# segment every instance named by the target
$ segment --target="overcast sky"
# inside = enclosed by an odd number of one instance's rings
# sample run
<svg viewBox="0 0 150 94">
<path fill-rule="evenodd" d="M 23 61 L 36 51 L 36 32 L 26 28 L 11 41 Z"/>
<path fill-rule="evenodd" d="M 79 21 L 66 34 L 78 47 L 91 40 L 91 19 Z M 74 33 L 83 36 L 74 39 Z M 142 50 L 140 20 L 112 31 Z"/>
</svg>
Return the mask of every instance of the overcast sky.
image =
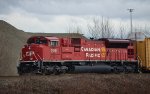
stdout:
<svg viewBox="0 0 150 94">
<path fill-rule="evenodd" d="M 127 11 L 127 9 L 132 8 L 134 9 L 133 16 L 133 26 L 136 27 L 140 27 L 138 26 L 144 27 L 145 25 L 148 26 L 150 25 L 150 0 L 0 0 L 0 19 L 8 22 L 18 28 L 27 32 L 44 32 L 53 33 L 58 32 L 60 33 L 67 32 L 68 28 L 69 27 L 78 26 L 82 28 L 82 32 L 86 33 L 87 32 L 86 28 L 88 24 L 92 23 L 92 18 L 97 17 L 103 17 L 111 19 L 111 21 L 115 26 L 113 27 L 117 27 L 121 24 L 119 23 L 124 24 L 127 26 L 129 25 L 129 11 Z"/>
</svg>

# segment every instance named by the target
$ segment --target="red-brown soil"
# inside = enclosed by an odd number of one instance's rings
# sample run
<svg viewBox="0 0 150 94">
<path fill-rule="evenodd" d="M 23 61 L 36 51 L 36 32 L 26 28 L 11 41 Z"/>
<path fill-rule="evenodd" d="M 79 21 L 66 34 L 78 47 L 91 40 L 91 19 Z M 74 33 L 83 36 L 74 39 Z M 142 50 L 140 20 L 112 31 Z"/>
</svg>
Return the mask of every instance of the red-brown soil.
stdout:
<svg viewBox="0 0 150 94">
<path fill-rule="evenodd" d="M 0 77 L 0 94 L 150 94 L 150 74 L 62 74 L 64 75 L 60 75 L 42 76 L 28 76 L 10 77 Z"/>
</svg>

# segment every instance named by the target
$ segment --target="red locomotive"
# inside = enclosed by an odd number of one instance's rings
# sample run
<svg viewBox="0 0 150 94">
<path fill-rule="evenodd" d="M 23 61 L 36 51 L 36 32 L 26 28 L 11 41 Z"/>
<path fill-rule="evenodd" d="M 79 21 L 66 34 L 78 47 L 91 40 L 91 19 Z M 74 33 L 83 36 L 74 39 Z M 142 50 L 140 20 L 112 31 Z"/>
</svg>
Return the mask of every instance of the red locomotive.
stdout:
<svg viewBox="0 0 150 94">
<path fill-rule="evenodd" d="M 107 65 L 111 67 L 111 71 L 116 72 L 123 72 L 123 71 L 127 72 L 131 71 L 134 72 L 137 70 L 138 62 L 135 55 L 133 43 L 131 40 L 125 39 L 105 39 L 93 40 L 81 38 L 77 38 L 65 37 L 61 38 L 48 36 L 33 36 L 27 40 L 27 45 L 25 45 L 22 49 L 21 59 L 19 64 L 18 69 L 19 74 L 25 73 L 36 72 L 46 74 L 56 73 L 54 74 L 66 72 L 75 71 L 79 69 L 90 72 L 98 71 L 100 66 L 103 64 Z"/>
</svg>

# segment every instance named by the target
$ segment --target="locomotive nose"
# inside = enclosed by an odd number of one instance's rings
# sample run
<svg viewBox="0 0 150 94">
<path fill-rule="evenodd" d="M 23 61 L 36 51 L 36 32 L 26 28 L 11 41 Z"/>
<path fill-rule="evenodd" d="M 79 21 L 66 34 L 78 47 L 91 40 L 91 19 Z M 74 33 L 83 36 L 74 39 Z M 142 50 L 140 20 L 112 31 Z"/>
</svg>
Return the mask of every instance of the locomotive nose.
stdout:
<svg viewBox="0 0 150 94">
<path fill-rule="evenodd" d="M 34 51 L 29 51 L 31 50 L 24 52 L 23 55 L 23 59 L 28 61 L 33 60 L 34 56 Z"/>
<path fill-rule="evenodd" d="M 30 62 L 35 61 L 42 60 L 43 59 L 42 56 L 43 51 L 41 47 L 39 45 L 33 44 L 31 45 L 25 45 L 23 49 L 22 50 L 22 60 L 25 61 L 32 61 Z"/>
<path fill-rule="evenodd" d="M 34 59 L 34 55 L 35 53 L 33 49 L 32 49 L 30 45 L 25 45 L 23 49 L 22 50 L 22 59 L 25 61 L 32 61 Z"/>
</svg>

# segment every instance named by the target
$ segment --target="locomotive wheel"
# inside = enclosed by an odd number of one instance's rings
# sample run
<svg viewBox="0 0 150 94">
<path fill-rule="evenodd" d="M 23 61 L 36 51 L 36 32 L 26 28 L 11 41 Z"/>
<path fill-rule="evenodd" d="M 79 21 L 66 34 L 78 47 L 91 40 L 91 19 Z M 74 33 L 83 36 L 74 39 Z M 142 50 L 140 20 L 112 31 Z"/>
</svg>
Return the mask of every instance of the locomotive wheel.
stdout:
<svg viewBox="0 0 150 94">
<path fill-rule="evenodd" d="M 58 71 L 55 69 L 54 68 L 53 73 L 54 75 L 58 75 Z"/>
<path fill-rule="evenodd" d="M 44 75 L 50 75 L 51 73 L 46 69 L 44 69 L 43 72 Z"/>
<path fill-rule="evenodd" d="M 65 74 L 66 72 L 66 70 L 62 70 L 62 72 L 60 73 Z"/>
<path fill-rule="evenodd" d="M 124 68 L 123 73 L 127 74 L 128 72 L 129 74 L 129 71 L 125 65 Z"/>
<path fill-rule="evenodd" d="M 59 66 L 54 66 L 53 69 L 53 74 L 56 75 L 60 74 L 59 69 L 60 69 Z"/>
<path fill-rule="evenodd" d="M 133 69 L 133 73 L 140 73 L 140 70 L 136 65 L 132 67 Z"/>
</svg>

